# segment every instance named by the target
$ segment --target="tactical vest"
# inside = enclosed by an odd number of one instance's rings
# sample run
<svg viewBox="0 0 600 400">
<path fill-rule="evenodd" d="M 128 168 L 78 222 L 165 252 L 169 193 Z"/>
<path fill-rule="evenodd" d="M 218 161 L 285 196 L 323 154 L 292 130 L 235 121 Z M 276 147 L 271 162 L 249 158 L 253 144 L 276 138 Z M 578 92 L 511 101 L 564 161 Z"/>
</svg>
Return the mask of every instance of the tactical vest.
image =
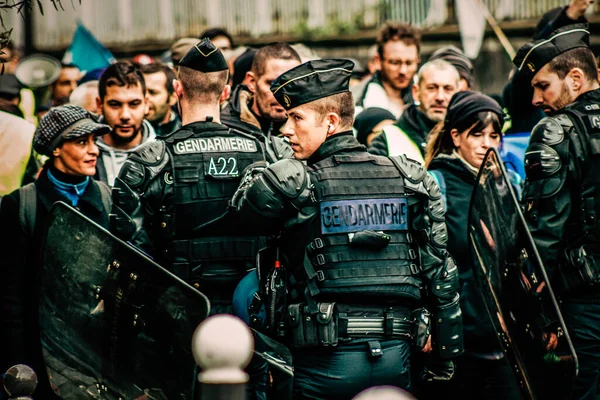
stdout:
<svg viewBox="0 0 600 400">
<path fill-rule="evenodd" d="M 600 223 L 598 219 L 600 213 L 600 100 L 596 103 L 587 102 L 574 104 L 562 111 L 572 119 L 583 149 L 576 152 L 579 157 L 583 158 L 583 162 L 579 165 L 580 175 L 579 194 L 578 199 L 573 199 L 572 209 L 576 217 L 570 221 L 565 238 L 583 238 L 583 244 L 597 254 L 596 258 L 600 270 Z"/>
<path fill-rule="evenodd" d="M 419 276 L 420 268 L 420 253 L 410 229 L 413 216 L 411 210 L 411 197 L 405 191 L 404 182 L 398 169 L 390 159 L 365 153 L 334 155 L 316 163 L 308 168 L 315 195 L 312 204 L 314 216 L 308 223 L 307 230 L 298 234 L 304 241 L 292 239 L 297 244 L 307 243 L 305 237 L 309 237 L 308 245 L 300 251 L 292 252 L 301 263 L 293 269 L 294 279 L 299 281 L 291 296 L 313 298 L 318 295 L 320 299 L 350 303 L 359 298 L 361 304 L 405 298 L 407 304 L 419 302 L 421 283 Z"/>
<path fill-rule="evenodd" d="M 165 183 L 173 185 L 173 197 L 168 208 L 162 208 L 163 218 L 170 220 L 165 222 L 174 228 L 171 248 L 166 249 L 174 272 L 183 279 L 191 282 L 205 292 L 220 292 L 223 285 L 232 288 L 254 265 L 261 239 L 250 234 L 250 228 L 239 223 L 236 216 L 228 212 L 229 201 L 239 184 L 242 173 L 246 167 L 255 162 L 264 160 L 264 151 L 260 143 L 252 136 L 227 128 L 223 125 L 207 123 L 203 126 L 191 126 L 194 131 L 185 128 L 164 139 L 172 161 L 172 175 L 164 175 Z"/>
</svg>

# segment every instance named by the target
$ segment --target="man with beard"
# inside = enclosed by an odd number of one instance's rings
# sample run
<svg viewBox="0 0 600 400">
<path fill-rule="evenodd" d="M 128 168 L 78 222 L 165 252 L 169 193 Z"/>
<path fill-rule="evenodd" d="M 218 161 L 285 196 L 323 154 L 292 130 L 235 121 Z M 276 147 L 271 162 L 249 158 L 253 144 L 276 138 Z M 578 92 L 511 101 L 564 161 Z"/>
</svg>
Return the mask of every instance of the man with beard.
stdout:
<svg viewBox="0 0 600 400">
<path fill-rule="evenodd" d="M 177 102 L 177 97 L 174 92 L 173 81 L 176 77 L 174 71 L 165 64 L 158 62 L 154 62 L 149 64 L 140 66 L 145 81 L 148 94 L 149 106 L 149 111 L 146 118 L 151 124 L 155 131 L 157 136 L 166 135 L 180 128 L 181 126 L 181 120 L 172 108 Z"/>
<path fill-rule="evenodd" d="M 113 64 L 106 69 L 99 80 L 99 96 L 97 100 L 97 106 L 102 115 L 101 122 L 107 124 L 112 128 L 111 132 L 98 139 L 97 144 L 100 150 L 100 155 L 98 159 L 96 179 L 103 181 L 112 187 L 115 179 L 128 156 L 139 146 L 149 140 L 154 140 L 155 132 L 150 123 L 144 119 L 149 107 L 144 76 L 137 66 L 127 60 Z"/>
<path fill-rule="evenodd" d="M 278 137 L 280 128 L 285 122 L 287 118 L 285 110 L 277 101 L 270 90 L 270 86 L 274 79 L 283 73 L 301 63 L 300 57 L 292 47 L 285 43 L 273 43 L 259 49 L 254 57 L 251 69 L 246 75 L 248 86 L 241 84 L 236 87 L 231 96 L 228 104 L 222 114 L 222 120 L 225 125 L 247 132 L 258 138 L 265 145 L 268 160 L 273 161 L 291 157 L 292 153 L 287 144 L 282 138 Z"/>
<path fill-rule="evenodd" d="M 555 291 L 560 296 L 562 312 L 579 360 L 579 372 L 572 390 L 572 397 L 579 399 L 596 399 L 600 394 L 600 282 L 600 224 L 597 218 L 600 213 L 600 182 L 598 176 L 600 149 L 596 138 L 600 135 L 600 89 L 597 66 L 589 46 L 589 30 L 586 24 L 573 24 L 556 30 L 549 38 L 528 43 L 520 49 L 513 61 L 521 73 L 529 79 L 533 88 L 533 104 L 549 114 L 533 128 L 525 157 L 526 180 L 523 197 L 526 220 Z M 553 349 L 557 343 L 557 335 L 551 333 L 548 348 Z"/>
<path fill-rule="evenodd" d="M 416 82 L 412 87 L 413 98 L 418 101 L 418 105 L 410 104 L 405 110 L 400 118 L 394 125 L 386 126 L 381 134 L 374 138 L 369 149 L 369 153 L 386 156 L 394 156 L 405 154 L 410 158 L 423 163 L 427 135 L 436 124 L 444 120 L 449 102 L 453 94 L 458 91 L 460 76 L 456 68 L 446 61 L 438 59 L 426 63 L 420 69 L 417 75 Z"/>
<path fill-rule="evenodd" d="M 389 110 L 398 118 L 408 104 L 412 103 L 411 90 L 414 75 L 417 71 L 420 60 L 420 54 L 421 34 L 417 29 L 407 24 L 397 25 L 388 23 L 381 30 L 377 39 L 377 48 L 376 61 L 380 66 L 380 70 L 375 72 L 372 78 L 353 88 L 357 114 L 364 109 L 371 107 L 379 107 Z"/>
</svg>

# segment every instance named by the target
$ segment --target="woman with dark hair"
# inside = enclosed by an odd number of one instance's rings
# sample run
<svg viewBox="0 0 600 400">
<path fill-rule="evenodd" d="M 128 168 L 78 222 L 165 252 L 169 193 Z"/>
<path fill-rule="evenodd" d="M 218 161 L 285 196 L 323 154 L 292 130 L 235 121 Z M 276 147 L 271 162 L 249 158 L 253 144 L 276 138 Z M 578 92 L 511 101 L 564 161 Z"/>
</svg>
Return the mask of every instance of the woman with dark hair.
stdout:
<svg viewBox="0 0 600 400">
<path fill-rule="evenodd" d="M 476 92 L 464 91 L 455 94 L 450 101 L 445 121 L 439 123 L 430 133 L 425 158 L 427 168 L 439 183 L 446 205 L 446 221 L 448 232 L 448 250 L 455 259 L 459 269 L 461 288 L 461 306 L 463 318 L 465 354 L 456 361 L 456 375 L 453 383 L 456 387 L 452 398 L 519 399 L 518 390 L 509 365 L 505 358 L 487 313 L 473 275 L 473 262 L 467 235 L 469 204 L 476 181 L 477 173 L 489 148 L 498 148 L 502 140 L 503 111 L 496 101 L 489 97 Z"/>
<path fill-rule="evenodd" d="M 59 200 L 77 208 L 90 219 L 107 229 L 111 204 L 110 190 L 106 185 L 91 178 L 96 172 L 96 163 L 99 151 L 94 138 L 111 130 L 109 126 L 97 123 L 89 112 L 78 106 L 66 105 L 53 108 L 42 118 L 33 138 L 33 147 L 38 153 L 49 157 L 37 180 L 3 197 L 0 206 L 0 252 L 2 259 L 0 270 L 0 375 L 14 364 L 27 364 L 36 371 L 40 383 L 32 397 L 39 399 L 51 399 L 58 398 L 51 387 L 45 368 L 39 331 L 38 310 L 40 277 L 43 266 L 41 262 L 41 251 L 44 233 L 51 206 Z"/>
</svg>

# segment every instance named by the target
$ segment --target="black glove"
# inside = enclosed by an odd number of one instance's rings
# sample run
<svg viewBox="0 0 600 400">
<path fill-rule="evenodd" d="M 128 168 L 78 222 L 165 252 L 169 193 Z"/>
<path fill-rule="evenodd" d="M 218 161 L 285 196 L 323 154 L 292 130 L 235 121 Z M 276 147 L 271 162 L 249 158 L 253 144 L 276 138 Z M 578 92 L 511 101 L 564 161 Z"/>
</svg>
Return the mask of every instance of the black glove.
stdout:
<svg viewBox="0 0 600 400">
<path fill-rule="evenodd" d="M 436 357 L 426 357 L 420 376 L 421 381 L 426 382 L 433 382 L 448 381 L 452 379 L 455 373 L 455 366 L 452 360 L 442 360 Z"/>
</svg>

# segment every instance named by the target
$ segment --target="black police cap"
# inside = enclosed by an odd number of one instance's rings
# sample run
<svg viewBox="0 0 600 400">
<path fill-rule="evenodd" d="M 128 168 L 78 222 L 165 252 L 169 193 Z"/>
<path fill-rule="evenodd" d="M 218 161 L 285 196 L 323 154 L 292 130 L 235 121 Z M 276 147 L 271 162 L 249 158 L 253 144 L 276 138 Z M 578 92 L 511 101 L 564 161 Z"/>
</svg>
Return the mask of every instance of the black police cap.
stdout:
<svg viewBox="0 0 600 400">
<path fill-rule="evenodd" d="M 540 69 L 554 58 L 563 53 L 569 50 L 582 47 L 590 47 L 588 24 L 580 23 L 565 26 L 553 32 L 548 39 L 538 40 L 528 43 L 519 49 L 513 61 L 514 65 L 518 68 L 519 72 L 526 75 L 531 79 Z"/>
<path fill-rule="evenodd" d="M 220 50 L 208 39 L 205 38 L 191 48 L 183 57 L 177 65 L 182 66 L 201 72 L 206 73 L 227 70 L 228 68 L 226 61 Z"/>
<path fill-rule="evenodd" d="M 349 91 L 349 83 L 354 65 L 352 61 L 345 59 L 323 59 L 319 60 L 313 60 L 300 65 L 282 74 L 273 81 L 270 88 L 278 102 L 287 110 L 294 108 L 300 105 L 337 94 Z"/>
</svg>

